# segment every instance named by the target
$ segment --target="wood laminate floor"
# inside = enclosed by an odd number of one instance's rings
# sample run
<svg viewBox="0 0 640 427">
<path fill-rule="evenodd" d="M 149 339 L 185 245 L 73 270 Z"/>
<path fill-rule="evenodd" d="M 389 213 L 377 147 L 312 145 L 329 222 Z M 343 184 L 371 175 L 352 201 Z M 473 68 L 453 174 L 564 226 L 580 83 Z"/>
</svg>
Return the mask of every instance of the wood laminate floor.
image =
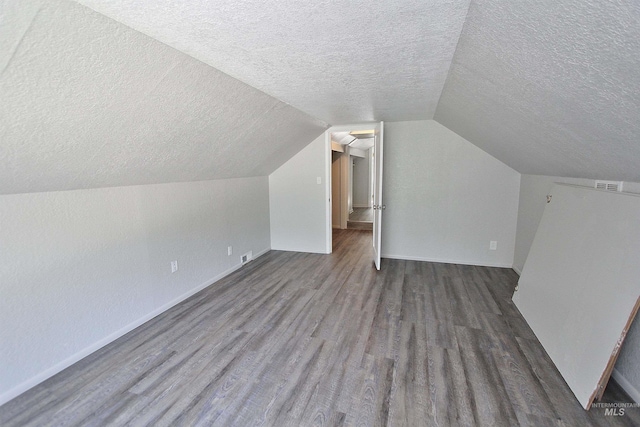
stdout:
<svg viewBox="0 0 640 427">
<path fill-rule="evenodd" d="M 604 416 L 604 408 L 584 412 L 511 301 L 517 277 L 512 270 L 384 259 L 381 273 L 371 268 L 371 233 L 339 229 L 334 236 L 334 252 L 332 256 L 272 251 L 1 407 L 0 426 L 93 425 L 171 426 L 177 425 L 266 426 L 530 426 L 637 425 L 638 410 L 628 411 L 624 417 Z"/>
</svg>

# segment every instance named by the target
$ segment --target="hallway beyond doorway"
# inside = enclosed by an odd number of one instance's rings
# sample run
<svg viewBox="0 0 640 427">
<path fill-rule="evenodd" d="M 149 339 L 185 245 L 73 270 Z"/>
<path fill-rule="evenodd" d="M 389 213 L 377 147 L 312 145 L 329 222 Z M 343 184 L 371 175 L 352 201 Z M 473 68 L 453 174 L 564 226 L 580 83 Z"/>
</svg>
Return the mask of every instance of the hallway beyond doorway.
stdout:
<svg viewBox="0 0 640 427">
<path fill-rule="evenodd" d="M 370 208 L 354 208 L 352 213 L 349 214 L 347 225 L 347 229 L 372 230 L 373 228 L 373 209 L 369 207 Z"/>
</svg>

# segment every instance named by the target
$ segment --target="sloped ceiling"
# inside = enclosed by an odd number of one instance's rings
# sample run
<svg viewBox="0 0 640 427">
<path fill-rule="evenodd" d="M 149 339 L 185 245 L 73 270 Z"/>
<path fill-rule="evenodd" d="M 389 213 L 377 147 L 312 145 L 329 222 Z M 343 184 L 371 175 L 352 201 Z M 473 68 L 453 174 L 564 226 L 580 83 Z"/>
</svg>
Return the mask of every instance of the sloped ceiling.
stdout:
<svg viewBox="0 0 640 427">
<path fill-rule="evenodd" d="M 525 1 L 474 0 L 471 5 L 448 78 L 435 115 L 436 120 L 522 173 L 558 176 L 640 181 L 640 3 L 636 0 L 559 0 Z"/>
<path fill-rule="evenodd" d="M 328 125 L 181 52 L 78 4 L 68 1 L 11 0 L 3 2 L 0 17 L 0 176 L 0 194 L 213 179 L 267 175 L 320 134 Z"/>
<path fill-rule="evenodd" d="M 636 0 L 552 0 L 530 1 L 485 0 L 412 0 L 384 2 L 346 1 L 297 2 L 292 0 L 196 1 L 78 0 L 83 3 L 187 53 L 318 118 L 334 124 L 375 120 L 434 119 L 522 173 L 640 181 L 639 105 L 640 89 L 640 3 Z"/>
<path fill-rule="evenodd" d="M 383 1 L 357 0 L 332 1 L 264 0 L 158 0 L 150 1 L 128 0 L 79 0 L 79 2 L 176 48 L 313 116 L 333 124 L 380 120 L 395 121 L 433 118 L 469 5 L 469 0 L 405 0 Z"/>
<path fill-rule="evenodd" d="M 640 4 L 635 0 L 546 0 L 536 1 L 474 0 L 334 1 L 298 2 L 291 0 L 192 0 L 78 0 L 103 15 L 68 0 L 4 0 L 0 7 L 0 193 L 8 193 L 266 175 L 302 148 L 331 123 L 435 119 L 521 173 L 640 181 Z"/>
</svg>

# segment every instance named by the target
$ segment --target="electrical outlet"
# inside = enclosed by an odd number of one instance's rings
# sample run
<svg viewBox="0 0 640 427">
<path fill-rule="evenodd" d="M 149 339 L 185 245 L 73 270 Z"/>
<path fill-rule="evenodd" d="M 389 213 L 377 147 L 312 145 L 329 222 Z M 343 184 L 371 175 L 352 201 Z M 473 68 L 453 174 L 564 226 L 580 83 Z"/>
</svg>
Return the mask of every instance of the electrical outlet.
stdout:
<svg viewBox="0 0 640 427">
<path fill-rule="evenodd" d="M 176 260 L 172 261 L 171 262 L 171 273 L 176 273 L 174 272 L 178 271 L 178 261 Z"/>
<path fill-rule="evenodd" d="M 231 256 L 233 254 L 233 250 L 232 246 L 228 246 L 228 256 Z"/>
<path fill-rule="evenodd" d="M 497 250 L 497 241 L 490 241 L 490 250 Z"/>
</svg>

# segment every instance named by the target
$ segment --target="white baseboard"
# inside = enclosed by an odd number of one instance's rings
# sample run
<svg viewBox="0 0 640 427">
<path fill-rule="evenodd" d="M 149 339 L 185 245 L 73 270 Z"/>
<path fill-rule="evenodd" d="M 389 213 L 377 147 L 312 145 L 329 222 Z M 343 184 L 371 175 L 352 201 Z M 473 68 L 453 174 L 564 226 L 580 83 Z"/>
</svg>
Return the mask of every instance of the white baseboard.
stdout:
<svg viewBox="0 0 640 427">
<path fill-rule="evenodd" d="M 438 263 L 456 264 L 465 265 L 483 266 L 488 267 L 508 268 L 512 268 L 512 264 L 490 263 L 473 262 L 461 260 L 443 259 L 438 258 L 420 257 L 401 255 L 386 254 L 382 254 L 381 257 L 383 258 L 403 260 L 418 261 L 422 261 Z"/>
<path fill-rule="evenodd" d="M 271 249 L 275 251 L 296 252 L 302 253 L 319 254 L 327 254 L 326 250 L 311 250 L 306 248 L 292 247 L 287 247 L 285 248 L 276 246 Z"/>
<path fill-rule="evenodd" d="M 522 273 L 522 272 L 517 266 L 513 265 L 512 268 L 520 277 Z"/>
<path fill-rule="evenodd" d="M 612 372 L 612 377 L 624 390 L 634 401 L 636 403 L 640 403 L 640 391 L 636 388 L 623 376 L 614 368 Z"/>
<path fill-rule="evenodd" d="M 131 323 L 58 363 L 15 387 L 0 395 L 0 405 L 6 403 L 77 362 L 103 347 L 107 345 L 129 332 L 195 294 L 234 272 L 242 267 L 241 263 L 236 265 L 201 284 Z M 253 260 L 270 251 L 268 248 L 257 253 L 253 258 Z"/>
</svg>

